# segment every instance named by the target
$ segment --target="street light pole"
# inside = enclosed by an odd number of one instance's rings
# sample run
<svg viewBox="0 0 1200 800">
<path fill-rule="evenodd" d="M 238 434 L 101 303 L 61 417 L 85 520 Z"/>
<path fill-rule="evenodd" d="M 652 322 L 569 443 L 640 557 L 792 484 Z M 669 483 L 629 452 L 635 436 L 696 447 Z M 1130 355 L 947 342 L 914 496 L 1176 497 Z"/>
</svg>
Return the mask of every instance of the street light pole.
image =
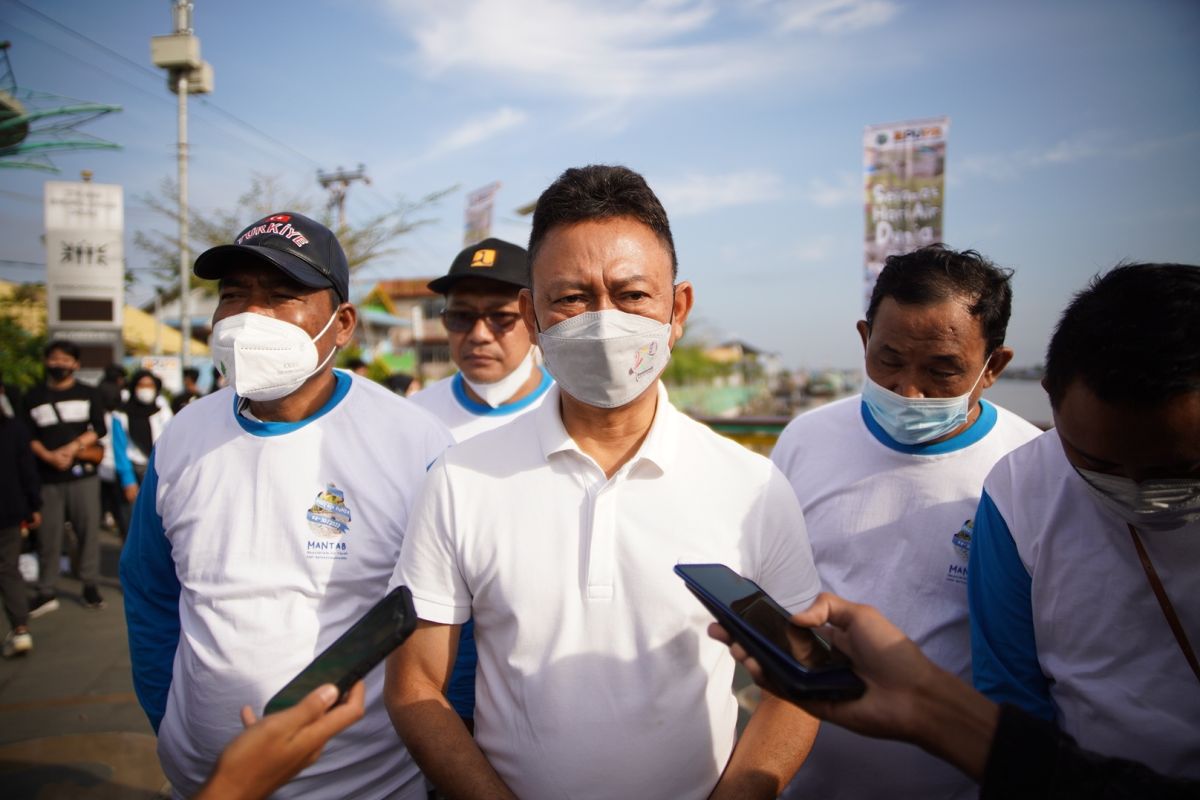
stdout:
<svg viewBox="0 0 1200 800">
<path fill-rule="evenodd" d="M 182 365 L 190 366 L 191 354 L 190 253 L 189 241 L 188 180 L 187 98 L 190 93 L 210 93 L 213 89 L 213 72 L 211 66 L 200 59 L 200 41 L 192 32 L 192 3 L 187 0 L 176 0 L 172 8 L 174 31 L 171 35 L 151 37 L 151 56 L 155 65 L 168 70 L 168 87 L 178 95 L 178 137 L 179 245 L 179 300 Z"/>
<path fill-rule="evenodd" d="M 191 315 L 189 265 L 190 261 L 188 206 L 187 133 L 187 113 L 188 79 L 186 71 L 180 70 L 177 81 L 178 109 L 178 178 L 179 200 L 179 260 L 181 339 L 181 356 L 182 366 L 186 368 L 191 365 Z"/>
</svg>

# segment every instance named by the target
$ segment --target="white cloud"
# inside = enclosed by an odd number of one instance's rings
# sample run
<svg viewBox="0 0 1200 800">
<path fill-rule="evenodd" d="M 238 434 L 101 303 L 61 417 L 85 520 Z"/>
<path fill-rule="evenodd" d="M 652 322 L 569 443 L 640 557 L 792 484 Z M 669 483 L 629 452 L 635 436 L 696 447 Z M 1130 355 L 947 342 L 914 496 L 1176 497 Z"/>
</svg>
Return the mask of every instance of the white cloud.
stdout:
<svg viewBox="0 0 1200 800">
<path fill-rule="evenodd" d="M 813 31 L 826 34 L 834 34 L 881 26 L 890 21 L 899 11 L 899 5 L 892 0 L 797 0 L 776 4 L 783 31 Z"/>
<path fill-rule="evenodd" d="M 601 101 L 694 94 L 736 85 L 782 66 L 785 55 L 750 36 L 730 33 L 717 19 L 719 6 L 710 0 L 614 0 L 604 3 L 575 0 L 452 0 L 432 4 L 418 0 L 388 0 L 388 5 L 415 44 L 415 60 L 430 76 L 459 71 L 526 86 L 535 90 Z"/>
<path fill-rule="evenodd" d="M 431 157 L 466 148 L 480 143 L 512 128 L 522 125 L 528 118 L 526 112 L 508 107 L 501 107 L 487 116 L 470 119 L 443 137 L 432 148 L 427 157 Z"/>
<path fill-rule="evenodd" d="M 828 261 L 833 254 L 834 240 L 833 236 L 826 234 L 807 239 L 793 248 L 790 255 L 797 261 L 803 263 L 822 263 Z"/>
<path fill-rule="evenodd" d="M 721 175 L 691 174 L 674 181 L 658 181 L 654 183 L 655 190 L 672 218 L 702 214 L 718 209 L 755 204 L 774 200 L 781 197 L 783 182 L 779 176 L 769 172 L 749 170 Z"/>
<path fill-rule="evenodd" d="M 819 207 L 828 208 L 847 206 L 862 202 L 863 196 L 863 182 L 861 176 L 856 176 L 850 173 L 841 173 L 833 184 L 821 178 L 810 179 L 808 183 L 808 200 Z"/>
<path fill-rule="evenodd" d="M 1060 166 L 1097 158 L 1122 159 L 1139 159 L 1176 146 L 1193 144 L 1200 140 L 1200 131 L 1193 131 L 1169 138 L 1126 141 L 1109 131 L 1086 131 L 1039 148 L 1026 148 L 1008 153 L 968 155 L 957 163 L 951 162 L 947 172 L 953 184 L 964 178 L 980 177 L 1000 181 L 1011 180 L 1028 171 L 1049 166 Z"/>
</svg>

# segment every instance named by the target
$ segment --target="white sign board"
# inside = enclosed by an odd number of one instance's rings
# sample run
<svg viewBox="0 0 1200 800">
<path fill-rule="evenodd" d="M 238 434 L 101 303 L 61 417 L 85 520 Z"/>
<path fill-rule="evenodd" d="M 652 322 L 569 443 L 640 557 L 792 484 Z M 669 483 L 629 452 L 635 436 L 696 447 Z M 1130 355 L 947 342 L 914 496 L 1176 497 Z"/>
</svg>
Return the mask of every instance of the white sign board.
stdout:
<svg viewBox="0 0 1200 800">
<path fill-rule="evenodd" d="M 124 288 L 123 217 L 123 191 L 120 185 L 52 181 L 45 184 L 45 206 L 48 326 L 53 330 L 120 330 L 123 322 Z"/>
</svg>

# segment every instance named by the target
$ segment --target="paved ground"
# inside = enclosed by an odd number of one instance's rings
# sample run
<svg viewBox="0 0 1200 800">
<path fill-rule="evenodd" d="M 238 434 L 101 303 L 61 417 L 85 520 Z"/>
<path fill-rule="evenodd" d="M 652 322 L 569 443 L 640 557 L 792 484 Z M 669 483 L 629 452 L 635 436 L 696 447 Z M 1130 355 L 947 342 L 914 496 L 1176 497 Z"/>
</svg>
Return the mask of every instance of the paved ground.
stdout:
<svg viewBox="0 0 1200 800">
<path fill-rule="evenodd" d="M 97 611 L 83 609 L 80 600 L 81 583 L 63 575 L 59 584 L 60 609 L 31 622 L 35 650 L 25 656 L 0 661 L 0 788 L 0 795 L 9 800 L 154 800 L 164 795 L 168 785 L 157 763 L 154 734 L 137 703 L 132 687 L 117 566 L 120 541 L 107 533 L 102 538 L 102 591 L 108 607 Z"/>
</svg>

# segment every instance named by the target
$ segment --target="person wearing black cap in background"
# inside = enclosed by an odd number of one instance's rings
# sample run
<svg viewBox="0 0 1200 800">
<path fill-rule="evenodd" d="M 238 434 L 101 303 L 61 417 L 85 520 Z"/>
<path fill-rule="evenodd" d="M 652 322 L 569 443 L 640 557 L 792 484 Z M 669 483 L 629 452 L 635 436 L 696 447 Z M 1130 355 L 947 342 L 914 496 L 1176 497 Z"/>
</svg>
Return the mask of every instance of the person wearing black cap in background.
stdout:
<svg viewBox="0 0 1200 800">
<path fill-rule="evenodd" d="M 432 384 L 410 398 L 428 409 L 447 425 L 458 442 L 506 423 L 540 405 L 553 380 L 539 364 L 533 339 L 520 321 L 518 298 L 520 290 L 528 287 L 528 256 L 524 248 L 492 237 L 462 250 L 453 260 L 449 273 L 430 282 L 428 288 L 445 296 L 447 302 L 441 317 L 448 336 L 451 359 L 460 371 L 452 376 Z"/>
<path fill-rule="evenodd" d="M 358 317 L 348 298 L 349 271 L 344 253 L 331 230 L 299 214 L 283 211 L 249 225 L 233 243 L 202 252 L 194 266 L 196 276 L 220 281 L 210 345 L 214 362 L 230 386 L 191 403 L 157 440 L 139 493 L 121 563 L 135 691 L 158 736 L 160 762 L 175 791 L 189 797 L 199 791 L 222 750 L 241 729 L 239 710 L 246 705 L 259 714 L 267 701 L 384 595 L 405 534 L 410 503 L 427 467 L 452 442 L 448 431 L 432 415 L 371 381 L 333 368 L 336 351 L 349 343 Z M 323 758 L 280 790 L 276 797 L 382 797 L 425 800 L 424 780 L 392 730 L 381 698 L 382 670 L 366 677 L 366 718 L 330 742 Z"/>
<path fill-rule="evenodd" d="M 428 288 L 445 296 L 447 304 L 441 316 L 448 335 L 450 356 L 460 371 L 413 394 L 410 399 L 430 411 L 448 426 L 456 442 L 498 427 L 540 406 L 554 380 L 539 363 L 533 338 L 520 319 L 518 300 L 520 290 L 529 286 L 528 254 L 524 248 L 496 238 L 488 238 L 459 252 L 446 275 L 429 282 Z M 458 653 L 447 696 L 456 711 L 470 728 L 474 708 L 476 656 L 472 625 L 468 621 L 460 632 Z"/>
</svg>

